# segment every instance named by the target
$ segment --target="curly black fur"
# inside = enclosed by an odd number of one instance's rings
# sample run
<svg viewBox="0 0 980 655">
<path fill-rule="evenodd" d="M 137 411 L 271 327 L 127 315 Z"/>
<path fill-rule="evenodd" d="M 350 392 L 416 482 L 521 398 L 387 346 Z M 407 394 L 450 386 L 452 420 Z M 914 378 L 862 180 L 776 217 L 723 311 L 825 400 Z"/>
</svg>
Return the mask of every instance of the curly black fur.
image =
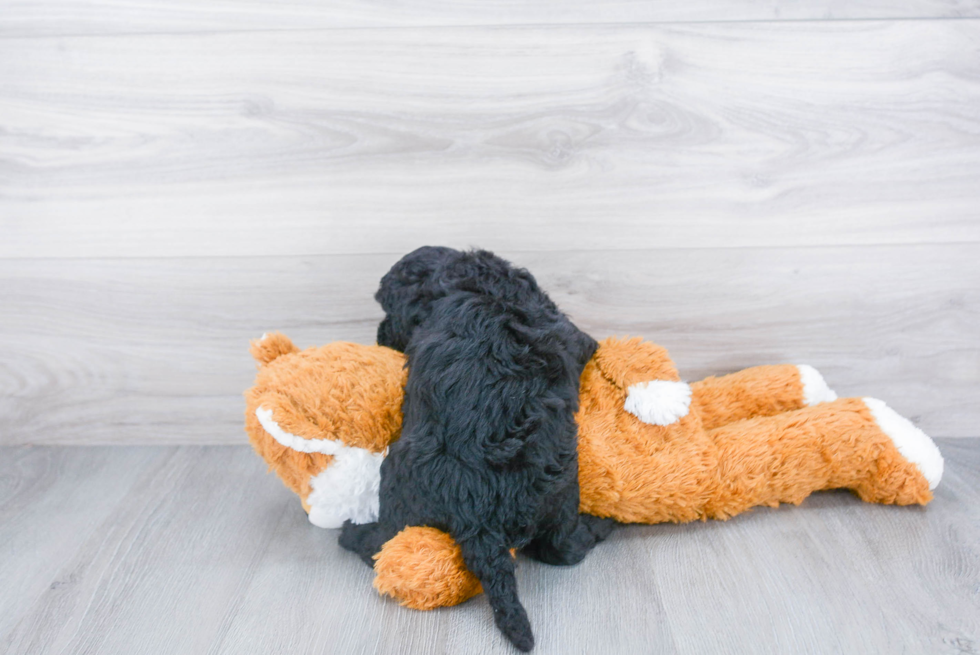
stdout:
<svg viewBox="0 0 980 655">
<path fill-rule="evenodd" d="M 525 269 L 515 267 L 505 260 L 486 250 L 460 251 L 446 247 L 424 246 L 406 255 L 394 265 L 382 279 L 375 297 L 386 313 L 377 330 L 377 344 L 404 352 L 415 329 L 431 315 L 433 303 L 451 293 L 461 291 L 493 297 L 518 307 L 536 304 L 540 309 L 542 320 L 553 320 L 558 335 L 573 358 L 583 368 L 598 347 L 596 341 L 576 328 L 539 287 L 534 277 Z"/>
<path fill-rule="evenodd" d="M 448 531 L 461 546 L 466 566 L 481 580 L 500 629 L 520 650 L 530 650 L 534 641 L 527 615 L 518 598 L 511 547 L 551 564 L 576 564 L 611 530 L 613 522 L 579 514 L 576 413 L 579 375 L 597 345 L 562 316 L 529 274 L 486 252 L 461 253 L 446 248 L 425 248 L 409 254 L 386 275 L 377 296 L 388 314 L 379 331 L 379 342 L 397 346 L 405 343 L 409 369 L 401 439 L 393 444 L 381 467 L 380 514 L 378 523 L 362 525 L 345 524 L 340 544 L 358 553 L 369 566 L 384 543 L 406 526 L 425 525 Z"/>
</svg>

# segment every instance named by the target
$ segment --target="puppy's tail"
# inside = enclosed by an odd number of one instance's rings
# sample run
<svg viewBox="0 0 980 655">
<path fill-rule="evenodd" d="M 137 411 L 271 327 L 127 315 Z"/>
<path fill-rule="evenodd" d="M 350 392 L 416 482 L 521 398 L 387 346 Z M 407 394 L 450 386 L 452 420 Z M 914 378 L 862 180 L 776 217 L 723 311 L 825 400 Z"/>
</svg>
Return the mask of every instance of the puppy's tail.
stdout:
<svg viewBox="0 0 980 655">
<path fill-rule="evenodd" d="M 530 651 L 534 645 L 534 637 L 526 612 L 519 599 L 517 591 L 514 560 L 510 551 L 484 533 L 480 536 L 460 542 L 464 563 L 480 582 L 488 598 L 497 627 L 516 648 L 524 653 Z"/>
<path fill-rule="evenodd" d="M 263 334 L 261 338 L 250 341 L 250 353 L 256 361 L 259 366 L 265 365 L 279 357 L 286 354 L 296 353 L 300 351 L 288 337 L 278 332 Z"/>
</svg>

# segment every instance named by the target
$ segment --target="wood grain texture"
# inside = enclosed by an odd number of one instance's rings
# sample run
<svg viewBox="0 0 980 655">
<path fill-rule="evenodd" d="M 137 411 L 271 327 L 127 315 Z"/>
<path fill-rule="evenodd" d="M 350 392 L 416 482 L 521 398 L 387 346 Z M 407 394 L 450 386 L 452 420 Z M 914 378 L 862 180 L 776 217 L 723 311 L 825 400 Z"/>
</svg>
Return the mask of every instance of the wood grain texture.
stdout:
<svg viewBox="0 0 980 655">
<path fill-rule="evenodd" d="M 67 449 L 60 451 L 31 448 L 7 448 L 0 451 L 0 551 L 3 562 L 0 568 L 0 652 L 19 652 L 8 648 L 7 639 L 26 609 L 40 597 L 45 596 L 50 611 L 72 610 L 62 595 L 86 574 L 83 567 L 59 577 L 62 566 L 73 559 L 83 544 L 117 536 L 114 524 L 119 509 L 132 490 L 149 471 L 159 467 L 167 457 L 162 449 L 129 448 L 124 450 L 92 449 Z"/>
<path fill-rule="evenodd" d="M 980 242 L 980 20 L 923 20 L 480 28 L 423 28 L 55 38 L 0 39 L 0 214 L 3 218 L 0 257 L 293 256 L 310 254 L 401 253 L 420 241 L 527 251 L 552 250 Z"/>
<path fill-rule="evenodd" d="M 248 340 L 281 329 L 303 347 L 341 340 L 372 343 L 381 313 L 371 296 L 397 255 L 317 257 L 118 260 L 0 260 L 0 401 L 0 442 L 8 444 L 244 443 L 242 391 L 252 384 L 255 366 L 247 352 Z M 935 436 L 971 436 L 980 422 L 980 342 L 980 258 L 977 245 L 968 244 L 837 248 L 680 250 L 553 253 L 500 253 L 534 272 L 542 285 L 579 326 L 598 338 L 619 334 L 641 335 L 667 347 L 687 380 L 755 365 L 786 362 L 814 364 L 841 395 L 869 395 L 881 398 Z"/>
<path fill-rule="evenodd" d="M 646 2 L 638 0 L 610 0 L 599 3 L 582 0 L 566 0 L 560 3 L 543 0 L 492 2 L 465 2 L 442 0 L 399 4 L 367 0 L 323 0 L 311 1 L 285 0 L 273 3 L 256 0 L 215 0 L 205 3 L 188 0 L 167 0 L 150 4 L 133 0 L 110 2 L 103 0 L 39 0 L 31 2 L 0 0 L 0 37 L 47 36 L 86 34 L 108 34 L 210 32 L 339 28 L 551 24 L 603 24 L 653 22 L 734 21 L 948 18 L 980 17 L 980 4 L 975 0 L 906 0 L 899 2 L 880 0 L 809 0 L 805 1 L 775 0 L 763 3 L 750 0 L 699 0 L 691 2 Z"/>
<path fill-rule="evenodd" d="M 336 545 L 336 532 L 311 527 L 295 499 L 247 447 L 65 448 L 0 449 L 0 583 L 5 583 L 0 616 L 0 653 L 133 653 L 513 653 L 493 627 L 490 610 L 483 596 L 455 608 L 430 612 L 410 611 L 378 597 L 370 585 L 372 571 Z M 966 653 L 980 646 L 980 439 L 939 441 L 948 465 L 934 502 L 924 509 L 865 505 L 846 492 L 816 494 L 799 507 L 758 510 L 725 522 L 621 528 L 576 568 L 549 567 L 519 557 L 518 583 L 537 635 L 536 654 L 609 652 L 624 653 Z"/>
</svg>

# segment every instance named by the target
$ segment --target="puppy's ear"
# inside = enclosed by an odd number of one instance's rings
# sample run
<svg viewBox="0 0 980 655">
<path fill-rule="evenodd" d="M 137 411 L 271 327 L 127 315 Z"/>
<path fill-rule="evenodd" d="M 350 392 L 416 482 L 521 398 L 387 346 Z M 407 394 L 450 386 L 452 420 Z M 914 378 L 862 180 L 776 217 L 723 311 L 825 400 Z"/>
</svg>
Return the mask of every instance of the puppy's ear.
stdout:
<svg viewBox="0 0 980 655">
<path fill-rule="evenodd" d="M 426 246 L 407 254 L 385 274 L 375 295 L 375 299 L 386 313 L 386 317 L 379 326 L 376 343 L 399 351 L 404 351 L 415 330 L 430 314 L 432 303 L 446 293 L 442 289 L 442 268 L 461 253 L 450 248 Z"/>
<path fill-rule="evenodd" d="M 571 329 L 567 339 L 569 351 L 578 366 L 578 373 L 580 375 L 585 366 L 591 359 L 595 353 L 598 347 L 597 341 L 569 323 Z"/>
</svg>

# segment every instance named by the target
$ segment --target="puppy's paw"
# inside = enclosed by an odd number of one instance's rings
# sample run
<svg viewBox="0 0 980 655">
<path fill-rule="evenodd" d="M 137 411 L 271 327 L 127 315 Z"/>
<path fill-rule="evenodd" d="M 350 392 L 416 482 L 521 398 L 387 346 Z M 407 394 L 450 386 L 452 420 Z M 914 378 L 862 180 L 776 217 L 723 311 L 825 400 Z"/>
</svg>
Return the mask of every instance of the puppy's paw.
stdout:
<svg viewBox="0 0 980 655">
<path fill-rule="evenodd" d="M 349 519 L 342 524 L 342 530 L 337 542 L 341 547 L 356 554 L 370 567 L 374 567 L 374 555 L 381 550 L 381 546 L 384 542 L 377 523 L 363 524 L 353 524 Z"/>
<path fill-rule="evenodd" d="M 582 561 L 597 543 L 605 539 L 611 531 L 615 523 L 612 519 L 605 519 L 580 513 L 574 531 L 560 539 L 555 533 L 545 534 L 531 542 L 523 551 L 527 555 L 544 563 L 557 566 L 568 566 L 577 564 Z"/>
<path fill-rule="evenodd" d="M 582 514 L 580 518 L 594 537 L 597 543 L 603 541 L 610 535 L 616 524 L 616 520 L 609 518 L 602 518 L 586 514 Z"/>
</svg>

